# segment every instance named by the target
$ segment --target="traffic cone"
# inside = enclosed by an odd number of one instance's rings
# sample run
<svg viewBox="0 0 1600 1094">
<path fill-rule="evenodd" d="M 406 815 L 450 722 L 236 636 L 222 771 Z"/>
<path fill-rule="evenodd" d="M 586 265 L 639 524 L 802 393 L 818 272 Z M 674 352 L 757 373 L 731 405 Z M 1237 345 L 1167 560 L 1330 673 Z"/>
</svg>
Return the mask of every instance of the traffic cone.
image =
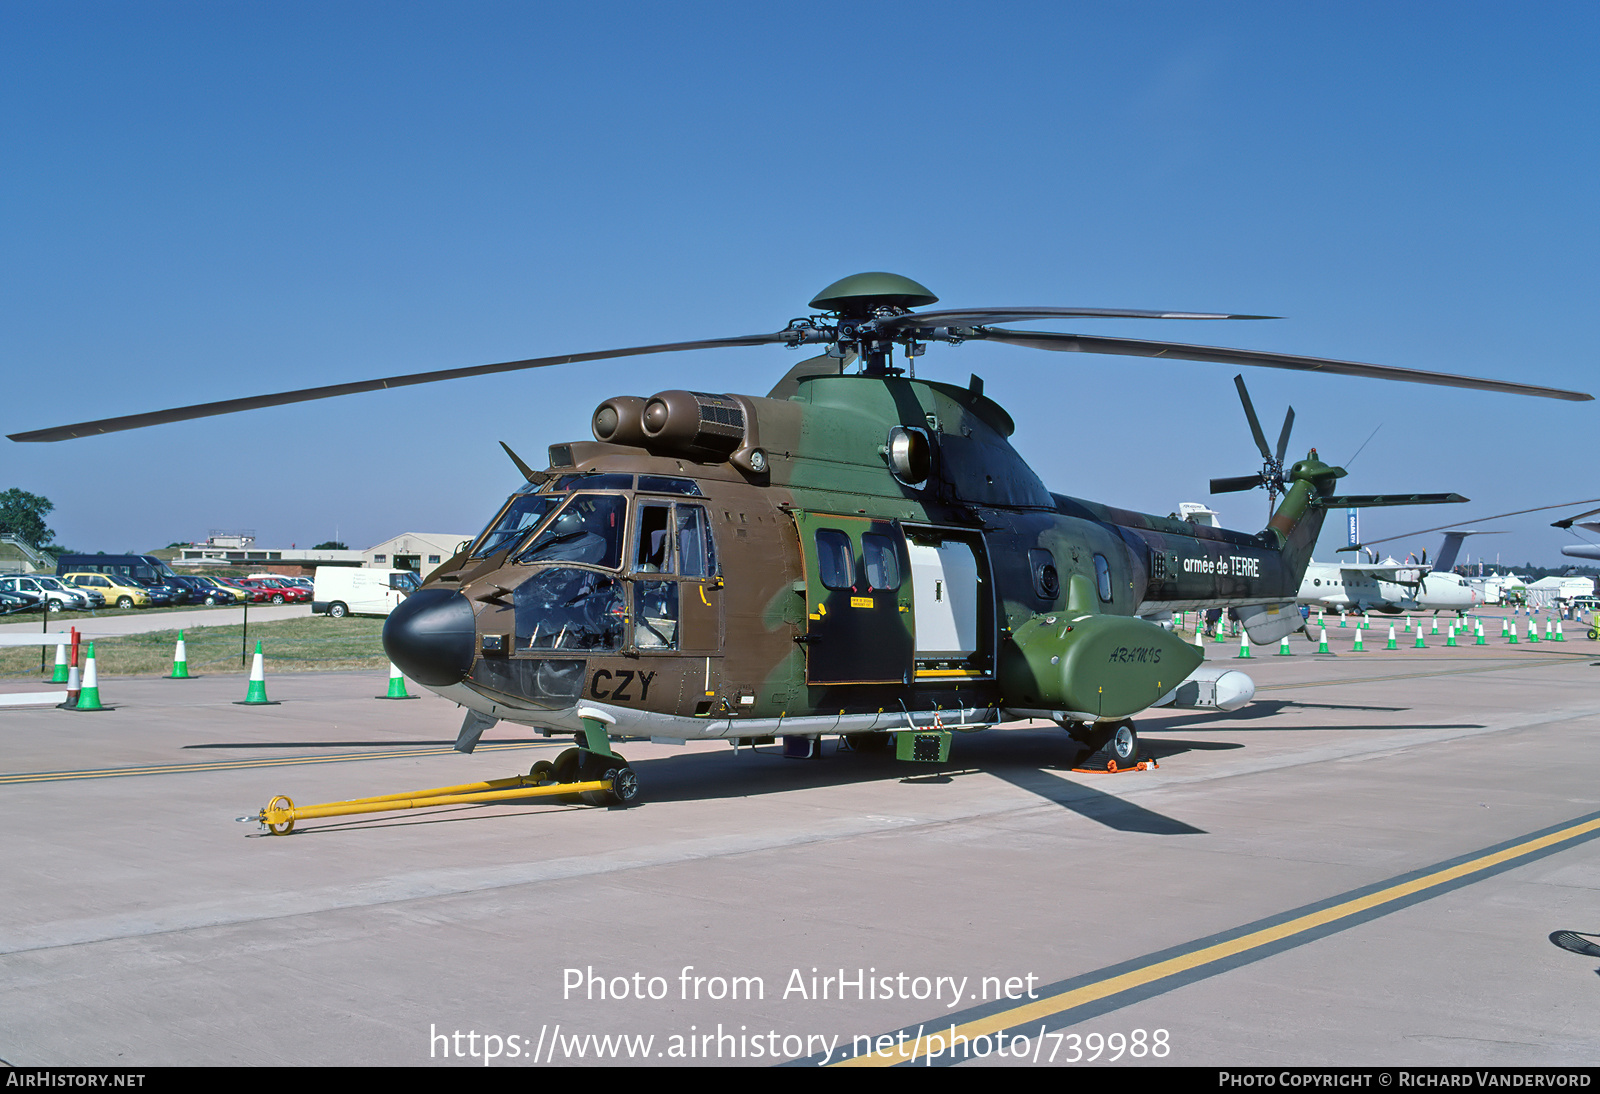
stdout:
<svg viewBox="0 0 1600 1094">
<path fill-rule="evenodd" d="M 1343 628 L 1347 626 L 1346 620 L 1344 612 L 1341 612 L 1340 615 L 1339 627 Z"/>
<path fill-rule="evenodd" d="M 1239 652 L 1236 656 L 1236 659 L 1249 659 L 1252 657 L 1249 640 L 1247 632 L 1241 632 Z"/>
<path fill-rule="evenodd" d="M 249 680 L 246 699 L 234 705 L 277 705 L 267 698 L 264 675 L 264 665 L 261 642 L 258 640 L 255 650 Z"/>
<path fill-rule="evenodd" d="M 1361 631 L 1358 626 L 1354 637 L 1353 652 L 1364 652 L 1363 637 Z"/>
<path fill-rule="evenodd" d="M 1547 618 L 1545 628 L 1544 640 L 1550 642 L 1554 642 L 1554 625 L 1553 621 Z"/>
<path fill-rule="evenodd" d="M 1198 621 L 1196 627 L 1194 634 L 1194 643 L 1201 651 L 1202 659 L 1204 655 L 1204 638 L 1203 627 Z"/>
<path fill-rule="evenodd" d="M 67 688 L 67 698 L 65 702 L 59 705 L 59 709 L 74 710 L 81 695 L 80 672 L 76 664 L 70 666 Z"/>
<path fill-rule="evenodd" d="M 1419 624 L 1415 633 L 1415 640 L 1413 648 L 1420 649 L 1426 648 L 1424 628 Z"/>
<path fill-rule="evenodd" d="M 1504 638 L 1508 636 L 1510 623 L 1508 617 L 1502 617 L 1502 628 L 1500 637 Z"/>
<path fill-rule="evenodd" d="M 1475 645 L 1487 645 L 1481 619 L 1476 621 L 1475 634 Z"/>
<path fill-rule="evenodd" d="M 1404 622 L 1403 633 L 1410 633 L 1411 627 L 1411 621 L 1409 615 L 1404 616 Z"/>
<path fill-rule="evenodd" d="M 1448 638 L 1446 644 L 1447 647 L 1458 647 L 1455 624 L 1451 624 L 1448 629 Z"/>
<path fill-rule="evenodd" d="M 170 679 L 186 679 L 190 678 L 187 665 L 186 654 L 186 647 L 182 630 L 180 630 L 175 648 L 173 668 Z"/>
<path fill-rule="evenodd" d="M 64 683 L 69 681 L 69 669 L 65 643 L 58 643 L 56 650 L 56 655 L 53 675 L 50 682 L 55 683 Z"/>
<path fill-rule="evenodd" d="M 1518 633 L 1518 625 L 1514 623 L 1511 626 L 1509 636 L 1509 644 L 1519 644 Z"/>
<path fill-rule="evenodd" d="M 1540 640 L 1537 620 L 1530 618 L 1528 626 L 1528 642 L 1537 644 Z"/>
<path fill-rule="evenodd" d="M 1290 645 L 1289 637 L 1286 635 L 1281 638 L 1280 647 L 1278 654 L 1280 656 L 1292 656 L 1292 651 Z"/>
<path fill-rule="evenodd" d="M 1325 626 L 1320 629 L 1320 637 L 1318 651 L 1319 654 L 1325 654 L 1329 653 L 1327 638 L 1326 628 Z"/>
<path fill-rule="evenodd" d="M 404 678 L 399 668 L 390 661 L 391 670 L 387 695 L 375 697 L 379 699 L 398 700 L 406 700 L 418 698 L 407 693 Z"/>
<path fill-rule="evenodd" d="M 1397 641 L 1395 629 L 1391 622 L 1389 629 L 1388 637 L 1385 650 L 1397 650 Z"/>
<path fill-rule="evenodd" d="M 1559 642 L 1564 642 L 1564 637 L 1562 621 L 1558 619 L 1555 623 L 1555 636 L 1554 641 Z"/>
<path fill-rule="evenodd" d="M 1219 619 L 1216 625 L 1215 634 L 1215 643 L 1220 644 L 1224 643 L 1226 639 L 1226 627 L 1224 621 Z"/>
<path fill-rule="evenodd" d="M 105 710 L 99 698 L 97 669 L 93 643 L 89 642 L 81 690 L 75 710 L 89 712 Z"/>
<path fill-rule="evenodd" d="M 1439 634 L 1437 614 L 1432 619 L 1431 634 L 1435 636 Z"/>
</svg>

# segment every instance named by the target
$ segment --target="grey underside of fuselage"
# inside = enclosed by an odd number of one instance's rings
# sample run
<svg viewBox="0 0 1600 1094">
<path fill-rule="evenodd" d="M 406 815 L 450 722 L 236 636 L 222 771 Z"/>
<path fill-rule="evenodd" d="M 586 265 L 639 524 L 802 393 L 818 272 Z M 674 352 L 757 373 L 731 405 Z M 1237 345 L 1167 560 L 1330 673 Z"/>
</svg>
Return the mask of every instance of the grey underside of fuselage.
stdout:
<svg viewBox="0 0 1600 1094">
<path fill-rule="evenodd" d="M 555 710 L 538 710 L 514 706 L 481 694 L 462 684 L 430 689 L 447 699 L 491 718 L 555 732 L 574 733 L 584 730 L 584 719 L 598 714 L 611 736 L 658 737 L 681 740 L 718 740 L 757 736 L 815 736 L 840 733 L 861 733 L 937 727 L 949 728 L 991 725 L 1003 720 L 1001 711 L 993 707 L 956 708 L 939 711 L 890 711 L 874 714 L 804 716 L 773 718 L 699 718 L 665 714 L 588 700 Z"/>
</svg>

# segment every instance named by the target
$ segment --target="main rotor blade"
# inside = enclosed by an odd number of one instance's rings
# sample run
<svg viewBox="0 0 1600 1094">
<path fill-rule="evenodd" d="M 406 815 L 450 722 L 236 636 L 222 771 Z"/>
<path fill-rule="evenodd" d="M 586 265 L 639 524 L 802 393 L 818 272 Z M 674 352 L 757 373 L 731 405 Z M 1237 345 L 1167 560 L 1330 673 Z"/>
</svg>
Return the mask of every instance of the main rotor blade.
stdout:
<svg viewBox="0 0 1600 1094">
<path fill-rule="evenodd" d="M 1262 474 L 1258 472 L 1247 476 L 1240 476 L 1216 479 L 1210 479 L 1210 493 L 1215 494 L 1248 490 L 1262 485 Z"/>
<path fill-rule="evenodd" d="M 1289 439 L 1295 415 L 1294 409 L 1291 405 L 1288 408 L 1277 446 L 1275 458 L 1277 463 L 1281 465 L 1286 453 Z"/>
<path fill-rule="evenodd" d="M 1291 355 L 1273 352 L 1160 342 L 1147 340 L 1057 333 L 1038 333 L 987 327 L 974 331 L 971 337 L 1045 350 L 1170 358 L 1237 365 L 1246 365 L 1335 374 L 1518 394 L 1573 401 L 1592 401 L 1594 397 L 1586 393 L 1393 366 Z"/>
<path fill-rule="evenodd" d="M 630 356 L 700 349 L 752 346 L 795 341 L 793 331 L 759 335 L 598 351 L 419 373 L 199 404 L 180 408 L 129 415 L 9 435 L 9 439 L 19 442 L 58 441 L 179 421 L 371 391 L 536 368 Z"/>
<path fill-rule="evenodd" d="M 1376 540 L 1366 541 L 1362 544 L 1341 547 L 1336 550 L 1342 552 L 1358 549 L 1364 545 L 1387 542 L 1398 539 L 1454 528 L 1462 524 L 1484 523 L 1506 517 L 1557 508 L 1565 508 L 1581 504 L 1589 504 L 1600 502 L 1600 497 L 1542 506 L 1484 517 L 1456 521 L 1446 525 L 1409 532 Z"/>
<path fill-rule="evenodd" d="M 1552 522 L 1551 526 L 1562 529 L 1568 529 L 1576 522 L 1585 517 L 1588 517 L 1600 512 L 1600 510 L 1589 510 L 1564 519 Z"/>
<path fill-rule="evenodd" d="M 909 314 L 878 321 L 875 329 L 896 331 L 911 328 L 930 328 L 1060 318 L 1126 318 L 1212 320 L 1228 319 L 1255 320 L 1280 318 L 1274 316 L 1123 309 L 1040 307 L 950 309 Z"/>
<path fill-rule="evenodd" d="M 1234 382 L 1242 403 L 1253 437 L 1264 460 L 1271 462 L 1272 456 L 1245 384 L 1241 375 L 1236 375 Z"/>
</svg>

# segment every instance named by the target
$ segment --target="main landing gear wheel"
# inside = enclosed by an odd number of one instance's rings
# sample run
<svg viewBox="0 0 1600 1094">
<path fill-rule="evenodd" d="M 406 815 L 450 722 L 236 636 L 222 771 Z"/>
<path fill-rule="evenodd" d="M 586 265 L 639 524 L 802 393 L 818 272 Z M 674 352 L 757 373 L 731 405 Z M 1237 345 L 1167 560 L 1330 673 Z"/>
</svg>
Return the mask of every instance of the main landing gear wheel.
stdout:
<svg viewBox="0 0 1600 1094">
<path fill-rule="evenodd" d="M 1135 767 L 1138 763 L 1140 748 L 1137 733 L 1131 721 L 1124 720 L 1110 725 L 1095 727 L 1089 737 L 1090 754 L 1074 765 L 1081 769 L 1114 772 Z"/>
</svg>

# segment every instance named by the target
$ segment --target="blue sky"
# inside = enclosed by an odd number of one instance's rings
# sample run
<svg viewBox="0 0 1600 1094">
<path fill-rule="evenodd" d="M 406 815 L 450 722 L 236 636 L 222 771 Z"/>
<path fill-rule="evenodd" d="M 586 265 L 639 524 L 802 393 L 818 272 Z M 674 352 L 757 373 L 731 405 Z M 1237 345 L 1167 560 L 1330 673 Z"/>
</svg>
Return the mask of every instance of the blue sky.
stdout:
<svg viewBox="0 0 1600 1094">
<path fill-rule="evenodd" d="M 838 276 L 889 269 L 927 283 L 946 305 L 1072 305 L 1255 312 L 1287 317 L 1271 323 L 1088 322 L 1051 328 L 1260 348 L 1599 390 L 1591 333 L 1596 283 L 1596 42 L 1600 10 L 1592 5 L 546 4 L 40 4 L 0 3 L 0 349 L 5 359 L 0 433 L 282 389 L 539 355 L 776 330 Z M 374 543 L 403 530 L 476 532 L 517 479 L 497 439 L 538 463 L 547 444 L 587 436 L 589 412 L 604 397 L 678 387 L 763 393 L 795 358 L 774 348 L 697 353 L 453 382 L 48 445 L 1 444 L 0 483 L 51 497 L 59 539 L 87 550 L 147 549 L 221 528 L 254 528 L 263 544 Z M 1019 422 L 1016 444 L 1053 490 L 1159 513 L 1206 496 L 1206 480 L 1258 466 L 1227 367 L 974 346 L 931 349 L 920 371 L 959 383 L 976 371 Z M 1587 452 L 1600 408 L 1570 403 L 1255 369 L 1245 375 L 1270 435 L 1293 403 L 1296 446 L 1342 462 L 1382 423 L 1344 485 L 1353 492 L 1456 490 L 1473 498 L 1460 517 L 1600 495 Z M 1567 535 L 1524 517 L 1483 545 L 1510 560 L 1555 563 Z M 1437 509 L 1368 512 L 1368 535 L 1444 523 Z M 1226 524 L 1259 528 L 1266 501 L 1256 493 L 1218 499 Z"/>
</svg>

